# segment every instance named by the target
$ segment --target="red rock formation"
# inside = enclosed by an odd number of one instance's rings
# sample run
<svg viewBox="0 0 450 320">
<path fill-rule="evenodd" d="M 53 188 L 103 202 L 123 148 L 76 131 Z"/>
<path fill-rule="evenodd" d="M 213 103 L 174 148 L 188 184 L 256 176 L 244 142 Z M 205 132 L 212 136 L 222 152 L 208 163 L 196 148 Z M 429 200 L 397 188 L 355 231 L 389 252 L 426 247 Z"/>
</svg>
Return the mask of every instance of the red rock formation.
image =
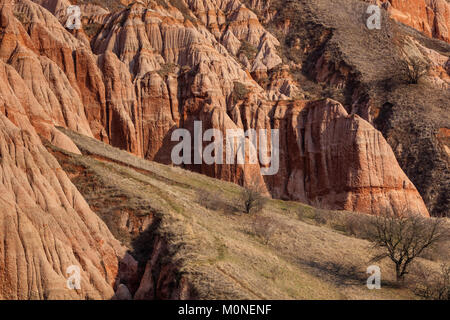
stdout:
<svg viewBox="0 0 450 320">
<path fill-rule="evenodd" d="M 448 1 L 444 0 L 379 0 L 392 16 L 391 17 L 414 28 L 425 33 L 426 35 L 450 42 L 450 5 Z"/>
<path fill-rule="evenodd" d="M 1 113 L 0 116 L 0 266 L 0 299 L 109 299 L 114 294 L 112 287 L 117 273 L 118 259 L 123 253 L 121 246 L 113 237 L 104 223 L 92 211 L 56 161 L 45 149 L 33 129 L 25 130 L 20 129 Z M 70 275 L 65 272 L 72 265 L 79 266 L 81 273 L 81 290 L 68 290 L 66 280 Z M 27 125 L 18 120 L 16 124 L 30 128 L 31 124 Z"/>
<path fill-rule="evenodd" d="M 27 18 L 21 23 L 7 10 L 2 10 L 1 23 L 4 33 L 0 48 L 0 58 L 5 62 L 3 78 L 9 86 L 4 91 L 23 92 L 20 103 L 11 103 L 2 109 L 3 113 L 29 123 L 40 134 L 75 152 L 76 148 L 55 132 L 54 125 L 60 125 L 101 140 L 149 159 L 169 163 L 172 146 L 170 139 L 173 129 L 181 127 L 193 131 L 193 121 L 203 120 L 203 129 L 216 128 L 224 132 L 228 129 L 281 129 L 281 171 L 275 176 L 265 178 L 268 190 L 276 197 L 321 203 L 329 208 L 354 210 L 375 213 L 383 206 L 397 209 L 403 206 L 428 214 L 416 190 L 398 166 L 389 148 L 378 132 L 361 119 L 349 116 L 333 103 L 275 102 L 293 95 L 296 89 L 285 67 L 274 73 L 267 91 L 260 87 L 232 54 L 244 40 L 259 49 L 248 68 L 263 73 L 277 65 L 279 60 L 274 48 L 278 41 L 262 27 L 255 15 L 238 1 L 212 2 L 186 1 L 191 11 L 183 12 L 172 6 L 163 7 L 154 3 L 148 9 L 137 3 L 126 10 L 111 16 L 104 28 L 93 41 L 93 50 L 64 29 L 56 18 L 40 6 L 28 0 L 18 0 L 13 9 Z M 204 165 L 187 166 L 211 176 L 242 184 L 254 179 L 263 183 L 259 164 L 233 165 Z M 245 97 L 236 97 L 236 82 L 246 89 Z M 352 161 L 352 166 L 338 167 L 341 161 Z M 317 73 L 318 78 L 328 77 L 330 72 Z M 330 146 L 343 144 L 338 153 Z M 306 110 L 316 110 L 304 118 Z M 340 79 L 327 79 L 339 85 Z M 322 156 L 316 150 L 328 149 Z M 329 132 L 335 132 L 335 136 L 328 136 Z"/>
<path fill-rule="evenodd" d="M 400 168 L 394 154 L 380 132 L 373 128 L 371 124 L 356 115 L 349 115 L 341 104 L 332 100 L 323 100 L 315 102 L 297 101 L 293 103 L 280 102 L 272 109 L 265 109 L 271 113 L 264 115 L 264 109 L 258 110 L 259 115 L 255 114 L 251 106 L 241 106 L 240 114 L 244 114 L 243 123 L 248 123 L 252 119 L 256 119 L 254 126 L 258 128 L 270 128 L 269 123 L 273 122 L 273 129 L 280 129 L 280 170 L 277 175 L 264 177 L 269 189 L 275 197 L 303 201 L 327 208 L 336 208 L 355 211 L 378 213 L 385 209 L 397 211 L 407 210 L 429 215 L 423 201 L 414 186 Z"/>
<path fill-rule="evenodd" d="M 87 135 L 91 134 L 82 103 L 73 100 L 76 94 L 64 74 L 55 63 L 43 56 L 36 55 L 33 44 L 21 25 L 13 17 L 10 3 L 0 2 L 2 37 L 0 52 L 1 59 L 11 64 L 0 61 L 0 186 L 1 193 L 0 204 L 0 299 L 41 299 L 82 298 L 103 299 L 112 297 L 114 293 L 112 288 L 117 272 L 119 258 L 123 253 L 123 249 L 104 224 L 90 208 L 53 157 L 47 152 L 38 136 L 40 134 L 60 147 L 80 153 L 72 141 L 53 127 L 57 124 L 71 127 Z M 73 264 L 81 268 L 81 290 L 68 290 L 66 269 Z"/>
<path fill-rule="evenodd" d="M 54 158 L 42 145 L 41 138 L 74 153 L 80 152 L 70 139 L 54 127 L 63 126 L 152 160 L 169 163 L 173 144 L 169 138 L 175 128 L 186 128 L 193 134 L 193 121 L 202 120 L 203 129 L 254 129 L 280 130 L 280 169 L 276 175 L 261 177 L 261 164 L 192 165 L 187 167 L 210 176 L 242 184 L 255 179 L 275 197 L 302 201 L 328 208 L 358 211 L 376 214 L 385 208 L 397 211 L 410 210 L 427 216 L 428 212 L 417 190 L 400 168 L 391 149 L 381 134 L 359 116 L 348 114 L 340 103 L 330 100 L 315 101 L 287 100 L 296 96 L 297 89 L 286 68 L 274 69 L 282 62 L 276 51 L 278 40 L 265 30 L 254 13 L 236 0 L 212 1 L 185 0 L 186 11 L 154 4 L 149 10 L 138 4 L 113 16 L 94 10 L 90 18 L 108 22 L 92 43 L 93 48 L 81 37 L 64 29 L 60 21 L 68 1 L 18 0 L 14 2 L 0 0 L 0 267 L 0 299 L 65 298 L 156 298 L 189 298 L 187 283 L 171 291 L 174 266 L 167 264 L 155 272 L 155 261 L 165 254 L 165 243 L 158 238 L 141 279 L 136 278 L 136 262 L 128 256 L 119 264 L 124 251 L 101 220 L 93 212 Z M 413 14 L 405 22 L 448 42 L 448 2 L 426 0 L 428 10 L 415 12 L 398 1 L 391 1 L 395 9 Z M 328 62 L 320 59 L 315 67 L 317 79 L 340 86 L 343 80 L 327 69 Z M 71 265 L 81 266 L 82 290 L 68 290 L 66 269 Z M 435 52 L 423 52 L 435 64 L 435 72 L 448 72 L 448 60 Z M 244 42 L 257 48 L 253 58 L 238 54 Z M 263 89 L 249 73 L 261 77 L 272 74 L 271 82 Z M 236 97 L 236 82 L 245 88 L 243 97 Z M 448 141 L 448 129 L 442 128 L 439 137 Z M 253 0 L 252 4 L 264 10 L 263 1 Z M 349 72 L 346 65 L 338 66 L 341 75 Z M 440 76 L 439 84 L 446 88 L 446 77 Z M 132 285 L 125 286 L 116 281 L 116 277 Z M 254 147 L 246 140 L 246 151 Z M 426 50 L 415 44 L 417 51 Z"/>
</svg>

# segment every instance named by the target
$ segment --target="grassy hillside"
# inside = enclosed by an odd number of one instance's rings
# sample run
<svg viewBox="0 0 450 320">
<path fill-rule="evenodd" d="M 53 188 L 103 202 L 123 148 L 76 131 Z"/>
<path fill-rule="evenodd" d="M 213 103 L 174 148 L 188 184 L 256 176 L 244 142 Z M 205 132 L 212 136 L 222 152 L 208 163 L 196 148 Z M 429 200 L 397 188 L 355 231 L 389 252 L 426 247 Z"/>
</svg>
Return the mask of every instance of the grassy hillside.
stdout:
<svg viewBox="0 0 450 320">
<path fill-rule="evenodd" d="M 75 155 L 48 145 L 49 150 L 53 153 L 93 209 L 106 223 L 116 237 L 124 244 L 143 267 L 151 252 L 156 237 L 163 238 L 167 244 L 168 250 L 165 259 L 175 266 L 178 274 L 188 279 L 192 285 L 195 298 L 224 299 L 410 299 L 417 298 L 410 290 L 397 288 L 391 284 L 394 278 L 391 265 L 386 261 L 382 265 L 382 290 L 368 290 L 365 285 L 367 277 L 364 270 L 370 265 L 371 247 L 369 242 L 349 235 L 345 228 L 337 222 L 342 217 L 356 214 L 318 210 L 300 203 L 277 200 L 269 200 L 263 212 L 257 215 L 242 214 L 236 200 L 241 190 L 239 186 L 173 167 L 146 161 L 90 138 L 62 129 L 76 144 L 84 155 Z M 426 266 L 437 267 L 437 263 L 423 260 Z M 325 222 L 330 216 L 334 217 L 330 223 Z"/>
</svg>

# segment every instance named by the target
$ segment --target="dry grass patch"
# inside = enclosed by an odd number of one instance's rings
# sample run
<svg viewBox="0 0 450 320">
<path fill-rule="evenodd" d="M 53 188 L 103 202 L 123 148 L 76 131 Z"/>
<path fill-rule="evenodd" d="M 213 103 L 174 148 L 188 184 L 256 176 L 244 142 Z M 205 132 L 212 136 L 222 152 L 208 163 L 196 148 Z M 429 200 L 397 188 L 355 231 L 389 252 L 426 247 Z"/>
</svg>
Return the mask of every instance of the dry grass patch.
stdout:
<svg viewBox="0 0 450 320">
<path fill-rule="evenodd" d="M 103 144 L 93 139 L 65 131 L 82 151 L 84 156 L 66 155 L 94 174 L 104 188 L 112 188 L 117 195 L 126 197 L 129 203 L 139 204 L 138 198 L 144 201 L 146 209 L 156 213 L 159 219 L 148 240 L 140 242 L 138 254 L 145 255 L 146 243 L 151 242 L 154 234 L 164 238 L 170 249 L 167 258 L 175 264 L 180 275 L 189 280 L 200 299 L 391 299 L 401 298 L 410 299 L 417 297 L 408 288 L 395 288 L 388 284 L 396 278 L 388 262 L 382 262 L 383 286 L 381 290 L 368 290 L 365 284 L 365 272 L 370 260 L 370 242 L 336 230 L 328 220 L 326 224 L 319 224 L 315 220 L 316 209 L 294 201 L 269 200 L 263 210 L 257 215 L 222 210 L 214 201 L 232 206 L 244 188 L 175 167 L 166 166 L 136 158 L 131 154 Z M 86 198 L 102 197 L 106 194 L 97 190 Z M 339 220 L 344 216 L 330 210 L 328 216 Z M 198 196 L 206 190 L 210 193 L 208 197 Z M 105 210 L 111 208 L 106 200 L 103 204 Z M 435 266 L 436 262 L 428 262 Z"/>
</svg>

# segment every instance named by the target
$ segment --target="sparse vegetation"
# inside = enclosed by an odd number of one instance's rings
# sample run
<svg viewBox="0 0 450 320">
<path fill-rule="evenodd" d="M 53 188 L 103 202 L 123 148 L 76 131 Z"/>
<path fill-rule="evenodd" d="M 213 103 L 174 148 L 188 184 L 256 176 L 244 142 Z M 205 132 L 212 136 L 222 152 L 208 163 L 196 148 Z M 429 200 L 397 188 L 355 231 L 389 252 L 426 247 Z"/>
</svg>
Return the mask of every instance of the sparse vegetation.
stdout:
<svg viewBox="0 0 450 320">
<path fill-rule="evenodd" d="M 432 300 L 450 300 L 450 265 L 443 263 L 439 271 L 437 272 L 433 272 L 427 271 L 423 266 L 417 269 L 414 274 L 415 278 L 413 279 L 416 280 L 412 283 L 414 291 L 417 295 L 425 299 Z"/>
<path fill-rule="evenodd" d="M 398 283 L 402 283 L 406 274 L 408 274 L 410 265 L 416 258 L 420 257 L 432 246 L 436 244 L 444 238 L 446 232 L 442 225 L 442 220 L 435 218 L 432 220 L 427 219 L 410 212 L 405 211 L 394 214 L 390 213 L 386 210 L 374 220 L 374 247 L 380 251 L 373 257 L 372 261 L 379 261 L 385 258 L 389 258 L 395 265 L 396 279 Z"/>
<path fill-rule="evenodd" d="M 242 40 L 241 43 L 241 45 L 237 53 L 237 57 L 238 57 L 242 54 L 247 57 L 248 60 L 251 61 L 254 59 L 258 51 L 257 48 L 250 43 L 244 40 Z"/>
<path fill-rule="evenodd" d="M 397 62 L 398 70 L 401 79 L 407 83 L 411 84 L 415 84 L 419 83 L 420 79 L 424 77 L 428 72 L 430 67 L 429 64 L 422 59 L 418 57 L 414 57 L 410 58 L 404 59 Z"/>
<path fill-rule="evenodd" d="M 219 192 L 215 191 L 210 191 L 203 189 L 197 189 L 197 198 L 196 200 L 200 205 L 209 210 L 221 211 L 229 213 L 234 211 L 234 207 L 229 203 L 223 197 Z"/>
<path fill-rule="evenodd" d="M 314 220 L 317 224 L 322 225 L 326 224 L 328 220 L 329 222 L 330 220 L 330 212 L 326 211 L 327 210 L 315 209 L 314 212 Z"/>
<path fill-rule="evenodd" d="M 103 25 L 98 23 L 90 23 L 88 24 L 83 24 L 83 28 L 87 36 L 88 36 L 91 38 L 97 35 L 101 29 L 102 29 Z"/>
<path fill-rule="evenodd" d="M 302 221 L 304 221 L 309 218 L 310 220 L 314 215 L 314 208 L 310 207 L 300 206 L 296 211 L 297 218 Z"/>
<path fill-rule="evenodd" d="M 244 212 L 248 214 L 253 213 L 257 213 L 261 211 L 266 203 L 266 198 L 262 194 L 262 186 L 255 180 L 251 180 L 242 190 L 239 199 L 241 205 Z"/>
<path fill-rule="evenodd" d="M 347 214 L 344 218 L 344 227 L 348 235 L 349 235 L 364 239 L 371 240 L 371 235 L 374 234 L 373 229 L 374 224 L 373 223 L 375 217 L 364 214 Z"/>
<path fill-rule="evenodd" d="M 273 236 L 275 232 L 275 224 L 272 217 L 268 216 L 264 216 L 257 214 L 253 216 L 252 229 L 253 233 L 260 238 L 265 245 L 269 244 L 269 243 Z"/>
<path fill-rule="evenodd" d="M 166 64 L 162 64 L 160 70 L 157 71 L 159 75 L 163 78 L 165 78 L 170 74 L 176 73 L 177 65 L 173 63 L 164 63 Z"/>
<path fill-rule="evenodd" d="M 407 287 L 393 287 L 389 284 L 395 279 L 394 271 L 388 267 L 389 261 L 381 261 L 380 265 L 383 269 L 383 286 L 381 290 L 367 290 L 360 279 L 366 279 L 365 269 L 370 262 L 367 253 L 371 246 L 368 242 L 338 231 L 336 226 L 344 226 L 347 215 L 353 215 L 365 222 L 367 215 L 321 209 L 328 212 L 326 225 L 318 225 L 314 219 L 316 209 L 298 202 L 268 199 L 263 211 L 258 214 L 223 214 L 222 210 L 208 209 L 198 202 L 198 194 L 205 190 L 212 194 L 220 194 L 215 200 L 240 207 L 237 199 L 243 189 L 235 184 L 211 178 L 176 167 L 172 167 L 145 160 L 91 138 L 81 136 L 68 130 L 60 129 L 74 141 L 83 155 L 74 155 L 60 150 L 61 155 L 55 155 L 60 163 L 64 164 L 64 157 L 69 157 L 74 163 L 84 168 L 62 165 L 94 211 L 102 214 L 104 218 L 115 217 L 107 222 L 111 229 L 120 232 L 118 237 L 125 237 L 123 244 L 129 246 L 132 255 L 143 262 L 159 238 L 163 240 L 169 257 L 163 261 L 172 264 L 192 285 L 198 298 L 231 299 L 268 299 L 272 298 L 289 299 L 412 299 L 417 296 Z M 437 270 L 438 262 L 425 261 Z M 140 227 L 146 221 L 152 223 L 142 231 Z M 91 179 L 96 179 L 95 186 L 87 184 Z M 266 225 L 270 225 L 269 233 L 265 233 Z M 129 235 L 140 233 L 139 239 Z"/>
<path fill-rule="evenodd" d="M 249 92 L 249 91 L 245 85 L 243 83 L 235 81 L 234 84 L 233 94 L 234 98 L 238 101 L 240 100 L 244 100 Z"/>
</svg>

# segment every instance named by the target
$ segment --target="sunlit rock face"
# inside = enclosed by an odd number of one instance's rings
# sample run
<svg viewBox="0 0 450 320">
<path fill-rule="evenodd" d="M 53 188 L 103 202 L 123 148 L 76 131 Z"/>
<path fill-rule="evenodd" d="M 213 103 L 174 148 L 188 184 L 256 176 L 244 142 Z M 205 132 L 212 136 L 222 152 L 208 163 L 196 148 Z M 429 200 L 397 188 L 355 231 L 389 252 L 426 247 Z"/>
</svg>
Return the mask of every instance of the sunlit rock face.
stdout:
<svg viewBox="0 0 450 320">
<path fill-rule="evenodd" d="M 274 128 L 280 131 L 280 166 L 276 175 L 261 176 L 261 164 L 239 164 L 187 165 L 190 169 L 218 178 L 244 185 L 255 178 L 273 197 L 316 203 L 328 208 L 377 213 L 384 207 L 395 209 L 405 206 L 424 215 L 428 213 L 417 191 L 398 165 L 393 154 L 383 138 L 369 123 L 356 116 L 348 114 L 338 102 L 327 100 L 314 102 L 294 99 L 297 88 L 277 52 L 278 40 L 263 27 L 256 14 L 238 1 L 185 1 L 185 10 L 152 2 L 148 7 L 135 3 L 120 11 L 108 15 L 102 28 L 87 44 L 80 35 L 65 29 L 57 17 L 45 8 L 64 7 L 68 3 L 19 0 L 14 5 L 3 3 L 1 21 L 4 34 L 0 47 L 0 56 L 4 65 L 2 76 L 7 90 L 20 94 L 15 102 L 2 107 L 2 112 L 22 129 L 32 129 L 45 138 L 72 152 L 77 152 L 76 147 L 53 127 L 63 126 L 121 148 L 147 159 L 171 164 L 172 132 L 178 128 L 187 128 L 193 136 L 194 121 L 203 121 L 203 131 L 213 127 L 224 132 L 228 129 L 265 129 L 270 134 Z M 251 77 L 272 71 L 271 84 L 264 88 Z M 249 60 L 239 52 L 244 44 L 256 48 Z M 317 75 L 329 72 L 318 67 Z"/>
<path fill-rule="evenodd" d="M 428 36 L 433 37 L 450 43 L 450 5 L 448 1 L 444 0 L 378 0 L 374 1 L 366 0 L 368 2 L 376 3 L 380 5 L 390 13 L 391 17 L 398 21 L 408 25 L 424 33 Z"/>
</svg>

